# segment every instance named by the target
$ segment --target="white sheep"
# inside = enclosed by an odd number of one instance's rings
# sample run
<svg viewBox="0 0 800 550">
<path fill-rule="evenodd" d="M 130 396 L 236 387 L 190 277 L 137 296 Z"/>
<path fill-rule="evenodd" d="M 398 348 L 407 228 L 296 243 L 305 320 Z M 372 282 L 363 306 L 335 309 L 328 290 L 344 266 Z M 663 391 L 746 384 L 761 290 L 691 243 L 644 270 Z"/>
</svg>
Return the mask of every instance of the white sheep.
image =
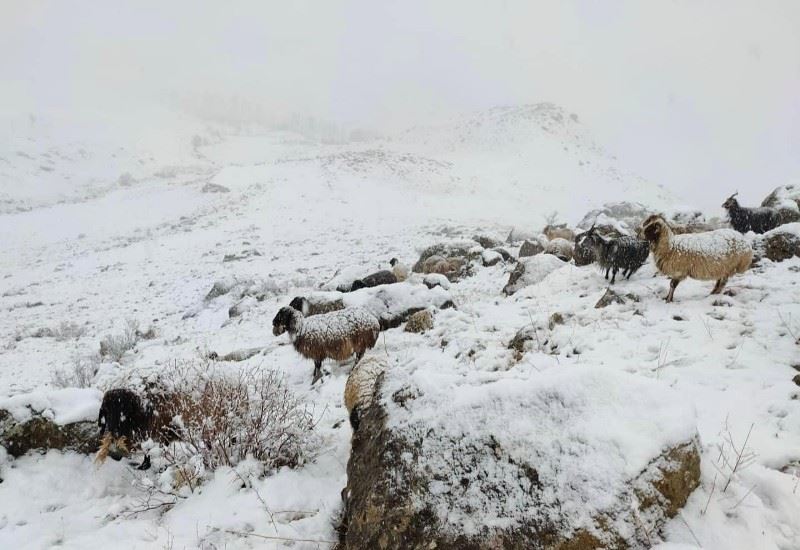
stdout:
<svg viewBox="0 0 800 550">
<path fill-rule="evenodd" d="M 720 294 L 731 275 L 745 272 L 751 266 L 753 253 L 749 242 L 733 229 L 721 229 L 700 233 L 675 235 L 666 220 L 661 215 L 651 215 L 643 224 L 643 233 L 650 245 L 658 270 L 671 278 L 670 289 L 665 301 L 672 303 L 675 289 L 681 281 L 688 277 L 700 280 L 717 280 L 711 294 Z"/>
</svg>

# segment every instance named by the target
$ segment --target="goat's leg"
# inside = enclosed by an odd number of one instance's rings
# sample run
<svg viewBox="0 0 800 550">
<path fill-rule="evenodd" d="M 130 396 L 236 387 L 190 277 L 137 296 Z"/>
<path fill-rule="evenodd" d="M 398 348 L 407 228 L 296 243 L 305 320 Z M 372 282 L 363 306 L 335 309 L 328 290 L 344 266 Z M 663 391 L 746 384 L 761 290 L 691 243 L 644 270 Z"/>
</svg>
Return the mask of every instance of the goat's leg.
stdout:
<svg viewBox="0 0 800 550">
<path fill-rule="evenodd" d="M 150 454 L 145 454 L 142 463 L 135 469 L 142 471 L 148 470 L 151 466 L 151 461 L 149 455 Z"/>
<path fill-rule="evenodd" d="M 629 267 L 628 270 L 626 277 L 625 275 L 626 280 L 629 280 L 634 270 L 632 267 Z"/>
<path fill-rule="evenodd" d="M 618 269 L 615 265 L 615 267 L 613 267 L 612 276 L 610 283 L 612 285 L 615 283 L 616 273 L 617 275 Z"/>
<path fill-rule="evenodd" d="M 314 362 L 315 366 L 312 381 L 312 386 L 320 379 L 322 375 L 321 370 L 322 361 L 320 360 L 315 360 Z"/>
<path fill-rule="evenodd" d="M 674 292 L 676 288 L 680 282 L 680 279 L 676 279 L 674 278 L 670 280 L 670 289 L 668 294 L 666 298 L 666 302 L 673 302 Z"/>
<path fill-rule="evenodd" d="M 364 355 L 366 350 L 363 350 L 359 352 L 356 352 L 355 357 L 355 361 L 354 366 L 362 359 Z"/>
<path fill-rule="evenodd" d="M 604 278 L 607 280 L 609 277 L 609 273 L 611 268 L 609 267 L 608 267 L 605 272 L 605 274 Z"/>
</svg>

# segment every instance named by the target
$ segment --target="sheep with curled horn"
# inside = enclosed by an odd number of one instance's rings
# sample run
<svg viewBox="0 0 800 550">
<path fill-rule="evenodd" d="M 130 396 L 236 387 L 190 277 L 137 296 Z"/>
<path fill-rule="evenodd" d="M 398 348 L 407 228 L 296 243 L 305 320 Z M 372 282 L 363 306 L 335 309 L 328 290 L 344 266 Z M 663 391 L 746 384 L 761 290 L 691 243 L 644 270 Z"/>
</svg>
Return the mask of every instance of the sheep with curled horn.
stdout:
<svg viewBox="0 0 800 550">
<path fill-rule="evenodd" d="M 721 229 L 700 233 L 675 235 L 663 216 L 657 214 L 647 218 L 643 224 L 643 233 L 650 245 L 658 270 L 670 278 L 670 290 L 666 297 L 666 302 L 672 302 L 675 290 L 679 283 L 688 277 L 700 280 L 715 280 L 716 282 L 711 294 L 720 294 L 731 275 L 743 273 L 751 266 L 753 251 L 748 241 L 738 233 L 730 229 Z"/>
<path fill-rule="evenodd" d="M 380 330 L 380 322 L 369 310 L 357 307 L 347 308 L 306 318 L 302 312 L 287 306 L 280 309 L 273 320 L 273 333 L 276 337 L 287 331 L 296 351 L 305 357 L 313 360 L 315 368 L 311 384 L 316 383 L 321 377 L 322 362 L 326 359 L 344 361 L 354 356 L 357 364 L 367 350 L 375 346 Z"/>
<path fill-rule="evenodd" d="M 740 206 L 736 198 L 738 191 L 727 199 L 721 206 L 727 210 L 731 225 L 735 230 L 741 233 L 746 233 L 751 230 L 758 234 L 762 234 L 780 225 L 781 223 L 781 214 L 777 209 L 768 207 L 744 207 Z"/>
<path fill-rule="evenodd" d="M 596 231 L 596 223 L 582 235 L 579 244 L 592 248 L 594 259 L 605 273 L 605 279 L 609 278 L 609 273 L 613 274 L 609 283 L 614 285 L 618 271 L 622 269 L 622 276 L 627 279 L 644 264 L 649 256 L 649 246 L 647 240 L 641 240 L 631 236 L 609 237 L 604 237 Z"/>
</svg>

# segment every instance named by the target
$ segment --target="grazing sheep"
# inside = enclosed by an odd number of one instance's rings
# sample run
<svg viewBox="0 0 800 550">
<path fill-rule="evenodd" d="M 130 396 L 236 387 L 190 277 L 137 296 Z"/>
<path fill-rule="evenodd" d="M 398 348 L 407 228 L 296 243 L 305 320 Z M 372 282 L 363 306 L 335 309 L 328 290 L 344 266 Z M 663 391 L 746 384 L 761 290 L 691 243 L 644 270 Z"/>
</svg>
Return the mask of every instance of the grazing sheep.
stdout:
<svg viewBox="0 0 800 550">
<path fill-rule="evenodd" d="M 168 441 L 170 432 L 168 425 L 171 419 L 157 413 L 151 401 L 144 399 L 130 389 L 116 388 L 104 393 L 98 417 L 98 425 L 101 431 L 101 444 L 95 459 L 96 463 L 103 463 L 108 456 L 117 461 L 128 455 L 139 443 L 152 437 Z M 144 470 L 150 467 L 150 457 L 146 455 L 139 469 Z"/>
<path fill-rule="evenodd" d="M 547 243 L 545 247 L 545 254 L 552 254 L 564 261 L 570 261 L 573 257 L 573 244 L 569 241 L 563 238 L 555 238 Z"/>
<path fill-rule="evenodd" d="M 289 306 L 303 313 L 305 317 L 327 313 L 344 309 L 345 307 L 343 300 L 337 297 L 333 299 L 314 296 L 309 298 L 301 296 L 297 296 L 289 304 Z"/>
<path fill-rule="evenodd" d="M 409 276 L 410 272 L 409 268 L 398 260 L 398 259 L 393 257 L 390 261 L 390 266 L 392 267 L 392 271 L 396 278 L 398 282 L 402 282 L 406 280 Z"/>
<path fill-rule="evenodd" d="M 387 363 L 383 360 L 374 356 L 369 356 L 353 367 L 346 382 L 344 393 L 344 402 L 348 412 L 351 426 L 353 431 L 357 430 L 364 411 L 372 402 L 378 378 L 387 369 Z"/>
<path fill-rule="evenodd" d="M 375 346 L 380 330 L 379 320 L 366 309 L 354 307 L 305 318 L 302 312 L 290 307 L 282 307 L 273 320 L 273 333 L 276 337 L 287 331 L 296 351 L 305 357 L 313 360 L 315 365 L 312 384 L 321 378 L 321 366 L 324 359 L 343 361 L 355 355 L 357 363 L 367 350 Z"/>
<path fill-rule="evenodd" d="M 711 294 L 720 294 L 731 275 L 744 272 L 751 266 L 753 251 L 747 240 L 733 230 L 721 229 L 703 233 L 675 235 L 664 218 L 659 215 L 652 215 L 643 224 L 645 238 L 650 244 L 658 270 L 671 278 L 670 290 L 666 298 L 666 302 L 672 302 L 675 289 L 681 281 L 688 277 L 700 280 L 717 280 Z"/>
<path fill-rule="evenodd" d="M 737 192 L 730 196 L 722 205 L 728 212 L 731 225 L 735 230 L 741 233 L 746 233 L 751 230 L 757 233 L 762 234 L 782 224 L 780 212 L 776 209 L 767 207 L 757 207 L 753 208 L 741 207 L 736 199 Z"/>
<path fill-rule="evenodd" d="M 369 275 L 361 279 L 358 279 L 353 282 L 351 287 L 351 291 L 355 291 L 364 288 L 373 287 L 381 285 L 398 283 L 398 279 L 392 271 L 382 270 Z"/>
<path fill-rule="evenodd" d="M 629 236 L 623 236 L 615 238 L 605 238 L 596 232 L 594 225 L 588 231 L 582 234 L 582 238 L 576 247 L 582 249 L 587 246 L 591 248 L 594 259 L 605 272 L 605 278 L 608 279 L 609 272 L 613 273 L 610 284 L 614 284 L 617 272 L 622 268 L 622 276 L 628 279 L 636 271 L 646 262 L 649 255 L 649 244 L 646 240 L 642 240 Z"/>
<path fill-rule="evenodd" d="M 424 309 L 413 314 L 409 317 L 404 330 L 405 332 L 416 333 L 421 333 L 433 328 L 433 316 L 430 310 Z"/>
<path fill-rule="evenodd" d="M 576 235 L 574 231 L 568 228 L 566 224 L 560 224 L 558 225 L 547 225 L 543 230 L 543 234 L 551 241 L 557 238 L 564 239 L 570 241 L 574 240 Z"/>
</svg>

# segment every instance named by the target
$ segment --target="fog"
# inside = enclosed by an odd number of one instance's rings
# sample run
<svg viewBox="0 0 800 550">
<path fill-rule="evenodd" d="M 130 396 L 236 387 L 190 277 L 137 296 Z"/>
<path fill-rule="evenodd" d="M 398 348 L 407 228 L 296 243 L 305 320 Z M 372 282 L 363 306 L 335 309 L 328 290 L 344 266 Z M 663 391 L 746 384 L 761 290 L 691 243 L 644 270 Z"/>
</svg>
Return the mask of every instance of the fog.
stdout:
<svg viewBox="0 0 800 550">
<path fill-rule="evenodd" d="M 54 112 L 69 113 L 75 117 L 141 113 L 143 122 L 154 109 L 243 102 L 258 119 L 277 122 L 297 112 L 351 127 L 385 132 L 495 105 L 552 101 L 575 113 L 627 167 L 704 206 L 717 206 L 725 194 L 739 189 L 745 203 L 758 201 L 771 188 L 800 176 L 800 2 L 780 2 L 474 2 L 254 2 L 250 3 L 134 2 L 79 4 L 60 2 L 4 2 L 0 8 L 0 111 L 5 115 Z"/>
</svg>

